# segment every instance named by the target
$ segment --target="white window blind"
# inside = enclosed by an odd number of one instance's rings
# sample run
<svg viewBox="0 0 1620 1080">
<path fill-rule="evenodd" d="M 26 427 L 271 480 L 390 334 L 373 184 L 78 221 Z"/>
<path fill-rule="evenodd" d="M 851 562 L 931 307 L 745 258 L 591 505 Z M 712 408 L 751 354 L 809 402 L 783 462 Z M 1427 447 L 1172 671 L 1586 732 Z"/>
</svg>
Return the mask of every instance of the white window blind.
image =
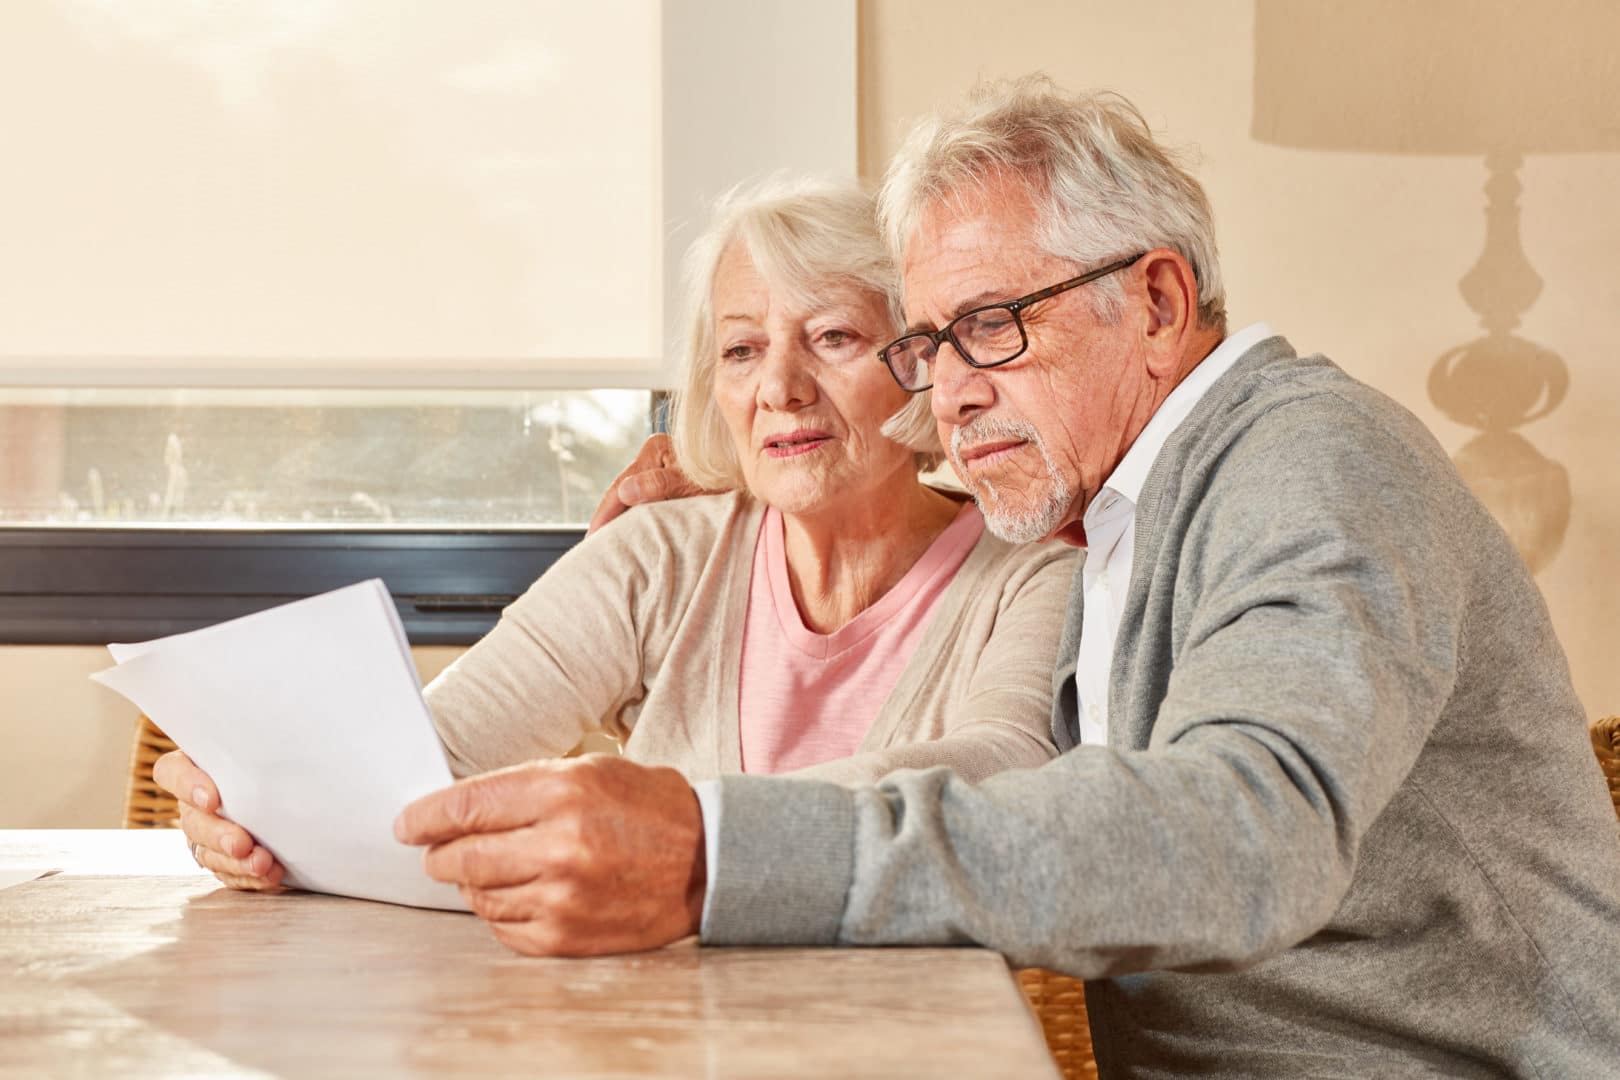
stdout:
<svg viewBox="0 0 1620 1080">
<path fill-rule="evenodd" d="M 0 170 L 0 382 L 21 386 L 668 386 L 678 257 L 714 196 L 741 178 L 779 168 L 852 175 L 856 163 L 854 0 L 799 5 L 788 0 L 462 0 L 456 4 L 375 0 L 239 0 L 219 5 L 153 0 L 29 0 L 0 7 L 0 130 L 6 133 L 7 168 Z"/>
</svg>

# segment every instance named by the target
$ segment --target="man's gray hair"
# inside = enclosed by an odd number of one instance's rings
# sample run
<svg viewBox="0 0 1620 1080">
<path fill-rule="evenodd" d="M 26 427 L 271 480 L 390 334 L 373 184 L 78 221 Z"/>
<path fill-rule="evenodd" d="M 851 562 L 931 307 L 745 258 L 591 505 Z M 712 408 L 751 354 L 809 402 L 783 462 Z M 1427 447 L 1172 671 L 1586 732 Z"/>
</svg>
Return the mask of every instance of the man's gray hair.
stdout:
<svg viewBox="0 0 1620 1080">
<path fill-rule="evenodd" d="M 879 217 L 887 242 L 898 260 L 927 207 L 942 202 L 956 205 L 1003 172 L 1022 183 L 1036 205 L 1040 223 L 1038 241 L 1046 252 L 1086 270 L 1157 246 L 1175 250 L 1190 263 L 1198 286 L 1198 321 L 1207 328 L 1225 329 L 1225 303 L 1211 207 L 1201 186 L 1179 162 L 1177 154 L 1156 141 L 1140 111 L 1115 92 L 1064 93 L 1048 78 L 1039 75 L 980 86 L 956 114 L 931 116 L 916 124 L 891 162 L 879 198 Z M 1123 293 L 1117 279 L 1105 278 L 1088 288 L 1097 317 L 1110 323 L 1119 316 Z"/>
<path fill-rule="evenodd" d="M 775 177 L 733 189 L 716 202 L 709 226 L 687 251 L 683 268 L 686 331 L 680 377 L 670 405 L 670 432 L 680 468 L 696 483 L 716 490 L 742 487 L 743 476 L 732 442 L 714 399 L 713 386 L 718 358 L 712 299 L 713 278 L 721 258 L 732 243 L 740 243 L 773 293 L 813 307 L 818 289 L 830 283 L 850 283 L 885 298 L 890 319 L 884 330 L 898 336 L 904 325 L 897 268 L 877 229 L 873 197 L 852 182 Z M 881 427 L 882 435 L 917 452 L 919 471 L 937 466 L 943 455 L 928 393 L 919 393 Z M 869 363 L 878 364 L 875 348 L 888 342 L 877 341 Z"/>
</svg>

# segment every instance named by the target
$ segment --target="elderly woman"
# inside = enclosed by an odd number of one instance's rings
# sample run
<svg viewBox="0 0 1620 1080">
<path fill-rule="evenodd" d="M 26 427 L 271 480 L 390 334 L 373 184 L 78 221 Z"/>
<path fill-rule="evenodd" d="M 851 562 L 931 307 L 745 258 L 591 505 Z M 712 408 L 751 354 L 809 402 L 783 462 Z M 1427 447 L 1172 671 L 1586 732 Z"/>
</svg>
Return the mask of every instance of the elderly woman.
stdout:
<svg viewBox="0 0 1620 1080">
<path fill-rule="evenodd" d="M 424 692 L 456 775 L 464 775 L 570 751 L 588 731 L 607 732 L 637 761 L 676 767 L 693 781 L 727 772 L 795 772 L 848 783 L 869 782 L 897 768 L 946 765 L 968 779 L 1043 763 L 1056 752 L 1049 736 L 1051 674 L 1072 562 L 1063 551 L 1010 545 L 991 536 L 972 502 L 922 483 L 918 472 L 937 463 L 940 448 L 926 397 L 901 390 L 875 353 L 900 330 L 897 273 L 877 234 L 870 197 L 849 186 L 781 183 L 726 200 L 687 257 L 689 336 L 671 426 L 677 464 L 694 480 L 724 493 L 636 508 L 582 541 L 506 610 L 498 626 L 435 680 Z M 237 888 L 273 887 L 283 871 L 243 830 L 211 812 L 220 804 L 210 781 L 180 753 L 159 761 L 157 779 L 182 801 L 182 824 L 201 862 Z"/>
</svg>

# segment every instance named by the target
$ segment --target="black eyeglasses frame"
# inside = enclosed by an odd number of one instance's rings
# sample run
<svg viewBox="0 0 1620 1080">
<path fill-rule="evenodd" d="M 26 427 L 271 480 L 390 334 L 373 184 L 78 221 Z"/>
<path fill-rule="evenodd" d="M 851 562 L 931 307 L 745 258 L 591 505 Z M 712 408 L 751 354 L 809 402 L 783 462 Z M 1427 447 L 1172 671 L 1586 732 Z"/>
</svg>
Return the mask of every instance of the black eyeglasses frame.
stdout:
<svg viewBox="0 0 1620 1080">
<path fill-rule="evenodd" d="M 1013 300 L 984 305 L 962 313 L 937 331 L 913 331 L 895 339 L 878 351 L 877 357 L 888 369 L 900 388 L 918 394 L 931 388 L 932 382 L 916 388 L 907 387 L 890 360 L 890 351 L 903 343 L 924 337 L 932 343 L 936 353 L 944 342 L 948 341 L 968 366 L 978 369 L 989 369 L 1009 363 L 1024 354 L 1028 348 L 1028 336 L 1020 313 L 1038 303 L 1132 266 L 1148 253 L 1144 251 Z M 954 327 L 964 320 L 995 309 L 1006 309 L 1012 316 L 1020 335 L 1020 348 L 1011 355 L 991 362 L 977 362 L 957 339 Z"/>
</svg>

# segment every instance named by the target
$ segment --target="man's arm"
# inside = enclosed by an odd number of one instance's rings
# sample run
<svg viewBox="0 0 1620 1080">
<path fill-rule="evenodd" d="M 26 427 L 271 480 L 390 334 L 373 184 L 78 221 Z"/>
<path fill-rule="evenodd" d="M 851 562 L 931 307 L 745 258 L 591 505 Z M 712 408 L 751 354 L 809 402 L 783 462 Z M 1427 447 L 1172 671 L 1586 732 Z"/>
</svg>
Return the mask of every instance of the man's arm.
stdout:
<svg viewBox="0 0 1620 1080">
<path fill-rule="evenodd" d="M 1329 919 L 1349 886 L 1360 840 L 1411 768 L 1453 684 L 1460 583 L 1444 549 L 1443 509 L 1428 505 L 1436 489 L 1411 473 L 1409 448 L 1377 433 L 1285 424 L 1282 436 L 1257 441 L 1209 491 L 1199 526 L 1208 553 L 1187 566 L 1199 578 L 1147 751 L 1079 747 L 1041 769 L 1009 773 L 970 786 L 943 770 L 898 774 L 865 791 L 741 776 L 721 779 L 718 845 L 703 936 L 711 943 L 936 944 L 977 942 L 1006 952 L 1013 961 L 1093 977 L 1159 968 L 1231 968 L 1251 964 L 1308 936 Z"/>
<path fill-rule="evenodd" d="M 1414 474 L 1412 447 L 1339 422 L 1283 426 L 1284 437 L 1253 441 L 1209 486 L 1207 555 L 1196 560 L 1199 579 L 1147 751 L 1079 747 L 1041 769 L 1007 773 L 971 786 L 942 769 L 901 773 L 858 792 L 823 782 L 740 776 L 719 780 L 718 827 L 705 838 L 697 800 L 679 776 L 615 761 L 620 781 L 571 804 L 592 807 L 606 826 L 584 833 L 579 813 L 563 817 L 559 842 L 544 805 L 512 821 L 472 800 L 453 811 L 444 829 L 401 821 L 402 841 L 473 846 L 429 864 L 435 875 L 477 890 L 529 874 L 487 918 L 551 928 L 512 942 L 528 951 L 602 951 L 650 947 L 694 925 L 704 907 L 705 845 L 719 844 L 701 927 L 709 944 L 985 944 L 1014 960 L 1089 977 L 1160 968 L 1217 970 L 1251 964 L 1308 936 L 1332 915 L 1349 884 L 1361 838 L 1411 768 L 1453 684 L 1461 584 L 1446 551 L 1448 509 L 1439 489 L 1456 477 Z M 657 853 L 660 871 L 634 913 L 612 908 L 637 857 Z"/>
</svg>

